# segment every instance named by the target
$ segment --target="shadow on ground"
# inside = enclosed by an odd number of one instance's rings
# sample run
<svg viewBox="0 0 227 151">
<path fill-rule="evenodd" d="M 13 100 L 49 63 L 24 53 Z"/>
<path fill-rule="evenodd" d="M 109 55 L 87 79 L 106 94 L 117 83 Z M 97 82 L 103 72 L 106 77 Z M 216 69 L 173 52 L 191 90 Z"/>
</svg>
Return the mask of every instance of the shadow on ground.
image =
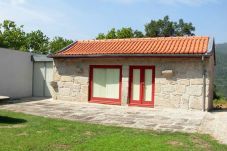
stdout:
<svg viewBox="0 0 227 151">
<path fill-rule="evenodd" d="M 0 105 L 14 104 L 28 102 L 32 102 L 44 100 L 50 99 L 50 97 L 32 97 L 28 98 L 14 98 L 9 100 L 1 101 L 0 100 Z"/>
<path fill-rule="evenodd" d="M 209 112 L 227 112 L 227 103 L 225 104 L 216 104 L 212 105 L 215 107 Z"/>
<path fill-rule="evenodd" d="M 27 122 L 27 120 L 23 119 L 16 118 L 5 116 L 0 116 L 0 124 L 19 124 Z"/>
<path fill-rule="evenodd" d="M 227 112 L 227 108 L 223 108 L 219 109 L 214 109 L 209 112 Z"/>
</svg>

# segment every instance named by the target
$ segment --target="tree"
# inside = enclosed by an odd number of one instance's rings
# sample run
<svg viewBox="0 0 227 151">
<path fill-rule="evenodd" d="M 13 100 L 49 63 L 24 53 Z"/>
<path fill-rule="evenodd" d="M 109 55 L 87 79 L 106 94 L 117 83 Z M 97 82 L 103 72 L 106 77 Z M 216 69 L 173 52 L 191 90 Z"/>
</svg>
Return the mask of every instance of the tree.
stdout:
<svg viewBox="0 0 227 151">
<path fill-rule="evenodd" d="M 165 16 L 162 21 L 160 18 L 158 21 L 153 20 L 152 19 L 150 23 L 146 24 L 145 25 L 145 32 L 147 37 L 168 37 L 173 35 L 174 33 L 174 29 L 173 22 L 171 21 L 169 21 L 169 17 L 167 16 Z"/>
<path fill-rule="evenodd" d="M 73 42 L 72 40 L 68 40 L 61 37 L 56 37 L 50 41 L 48 37 L 40 30 L 34 31 L 28 33 L 24 32 L 23 27 L 24 26 L 17 26 L 14 21 L 6 20 L 4 20 L 3 23 L 0 23 L 0 47 L 7 48 L 16 49 L 14 50 L 28 51 L 31 49 L 35 53 L 42 54 L 46 54 L 50 52 L 48 51 L 54 52 L 59 50 Z"/>
<path fill-rule="evenodd" d="M 27 33 L 26 39 L 27 41 L 27 46 L 26 46 L 28 50 L 31 49 L 32 49 L 32 52 L 42 54 L 47 54 L 49 50 L 48 47 L 49 42 L 49 38 L 45 35 L 44 34 L 42 31 L 38 30 L 36 31 L 32 31 L 31 33 Z"/>
<path fill-rule="evenodd" d="M 108 31 L 106 35 L 103 33 L 97 34 L 99 35 L 95 38 L 97 39 L 117 39 L 132 38 L 139 38 L 144 37 L 143 33 L 141 31 L 135 30 L 135 31 L 130 27 L 124 27 L 120 29 L 117 30 L 117 32 L 115 28 L 113 28 L 109 31 Z"/>
<path fill-rule="evenodd" d="M 109 31 L 108 32 L 105 37 L 107 39 L 116 39 L 117 37 L 115 28 L 113 28 Z"/>
<path fill-rule="evenodd" d="M 55 53 L 55 52 L 60 50 L 72 43 L 74 42 L 71 40 L 65 39 L 61 37 L 53 37 L 55 38 L 51 41 L 50 41 L 49 45 L 49 49 L 51 53 Z"/>
<path fill-rule="evenodd" d="M 19 26 L 19 28 L 15 23 L 15 22 L 8 20 L 4 20 L 2 24 L 0 24 L 0 47 L 7 48 L 11 48 L 17 50 L 25 50 L 26 40 L 26 35 L 24 31 L 23 30 L 23 26 Z"/>
<path fill-rule="evenodd" d="M 193 23 L 186 23 L 182 20 L 184 19 L 179 19 L 178 23 L 175 22 L 174 24 L 175 28 L 175 35 L 178 36 L 182 36 L 186 35 L 191 36 L 196 35 L 192 32 L 195 31 L 195 27 L 191 24 Z"/>
<path fill-rule="evenodd" d="M 105 39 L 106 37 L 104 33 L 99 33 L 97 37 L 95 38 L 98 39 Z"/>
<path fill-rule="evenodd" d="M 129 28 L 124 27 L 122 28 L 118 30 L 117 29 L 116 36 L 118 38 L 122 38 L 120 39 L 127 38 L 133 38 L 134 37 L 134 33 L 132 29 L 133 28 L 127 27 Z"/>
<path fill-rule="evenodd" d="M 108 31 L 106 35 L 104 33 L 100 33 L 96 38 L 97 39 L 106 39 L 125 38 L 133 38 L 152 37 L 161 37 L 180 36 L 192 36 L 194 35 L 195 27 L 189 22 L 190 23 L 186 23 L 182 20 L 184 19 L 179 19 L 179 21 L 178 22 L 170 21 L 169 16 L 166 16 L 162 19 L 156 20 L 152 20 L 144 26 L 145 28 L 145 34 L 143 34 L 143 32 L 136 30 L 134 30 L 130 27 L 124 27 L 116 31 L 115 28 L 113 28 L 109 31 Z"/>
<path fill-rule="evenodd" d="M 157 20 L 159 21 L 151 20 L 151 22 L 146 24 L 145 25 L 145 32 L 147 37 L 162 37 L 179 36 L 190 36 L 194 35 L 193 31 L 195 31 L 195 27 L 191 24 L 193 23 L 186 23 L 182 20 L 184 19 L 179 19 L 179 21 L 177 22 L 170 21 L 168 16 L 166 16 L 162 19 Z"/>
<path fill-rule="evenodd" d="M 134 37 L 137 38 L 143 38 L 144 36 L 144 35 L 141 31 L 135 30 L 134 33 Z"/>
</svg>

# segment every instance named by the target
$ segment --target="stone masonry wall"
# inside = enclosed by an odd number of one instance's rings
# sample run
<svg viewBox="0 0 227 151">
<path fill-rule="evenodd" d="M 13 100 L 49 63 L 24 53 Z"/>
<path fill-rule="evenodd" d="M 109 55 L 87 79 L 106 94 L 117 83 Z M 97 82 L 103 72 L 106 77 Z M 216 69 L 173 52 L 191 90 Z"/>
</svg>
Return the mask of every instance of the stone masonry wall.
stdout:
<svg viewBox="0 0 227 151">
<path fill-rule="evenodd" d="M 157 58 L 105 58 L 107 59 L 99 58 L 94 59 L 88 58 L 84 59 L 78 58 L 66 58 L 62 59 L 54 59 L 54 80 L 57 84 L 53 93 L 53 98 L 59 100 L 81 101 L 88 102 L 89 71 L 89 65 L 122 65 L 122 105 L 128 105 L 128 95 L 129 65 L 155 65 L 155 100 L 154 105 L 158 106 L 176 108 L 189 109 L 193 109 L 202 110 L 203 94 L 203 86 L 202 65 L 201 58 L 180 59 L 166 58 L 159 59 Z M 206 109 L 210 109 L 212 106 L 213 76 L 213 65 L 212 59 L 206 59 L 206 68 L 207 72 L 206 77 Z M 165 70 L 173 70 L 173 77 L 164 77 L 161 72 Z"/>
</svg>

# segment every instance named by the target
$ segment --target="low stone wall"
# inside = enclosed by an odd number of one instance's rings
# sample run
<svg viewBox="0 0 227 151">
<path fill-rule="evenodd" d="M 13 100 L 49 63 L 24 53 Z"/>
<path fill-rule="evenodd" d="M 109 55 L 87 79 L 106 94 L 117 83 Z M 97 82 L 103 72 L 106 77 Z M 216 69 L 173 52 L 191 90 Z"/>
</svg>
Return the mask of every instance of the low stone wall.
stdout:
<svg viewBox="0 0 227 151">
<path fill-rule="evenodd" d="M 164 58 L 106 58 L 107 59 L 99 58 L 94 59 L 88 58 L 84 59 L 72 58 L 67 58 L 63 59 L 54 59 L 54 80 L 57 84 L 56 83 L 55 91 L 53 97 L 60 100 L 83 101 L 88 102 L 89 74 L 89 65 L 122 65 L 122 104 L 124 105 L 128 104 L 129 69 L 129 65 L 155 65 L 155 99 L 154 105 L 159 106 L 176 108 L 189 109 L 195 109 L 202 110 L 203 94 L 203 74 L 201 58 L 187 58 L 182 59 Z M 210 109 L 212 107 L 213 77 L 213 67 L 214 69 L 213 61 L 213 57 L 205 60 L 207 73 L 206 76 L 206 109 Z M 164 77 L 161 72 L 165 70 L 173 70 L 173 76 L 169 77 Z"/>
</svg>

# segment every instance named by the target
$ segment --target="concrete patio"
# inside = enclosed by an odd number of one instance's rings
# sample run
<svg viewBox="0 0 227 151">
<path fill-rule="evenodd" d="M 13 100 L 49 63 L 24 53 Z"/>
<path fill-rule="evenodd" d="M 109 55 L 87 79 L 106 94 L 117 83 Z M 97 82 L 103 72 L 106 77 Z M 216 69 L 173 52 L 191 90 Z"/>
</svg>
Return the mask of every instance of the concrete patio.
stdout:
<svg viewBox="0 0 227 151">
<path fill-rule="evenodd" d="M 41 98 L 26 98 L 21 100 L 17 100 L 12 103 L 8 104 L 4 104 L 0 105 L 0 109 L 4 109 L 17 112 L 21 112 L 29 114 L 42 116 L 55 118 L 59 118 L 71 120 L 82 121 L 93 123 L 109 125 L 113 125 L 127 127 L 146 129 L 157 130 L 161 131 L 182 132 L 197 132 L 210 134 L 223 143 L 227 143 L 227 112 L 206 112 L 177 109 L 163 108 L 146 108 L 136 107 L 120 106 L 108 105 L 89 103 L 75 102 L 63 101 Z"/>
</svg>

